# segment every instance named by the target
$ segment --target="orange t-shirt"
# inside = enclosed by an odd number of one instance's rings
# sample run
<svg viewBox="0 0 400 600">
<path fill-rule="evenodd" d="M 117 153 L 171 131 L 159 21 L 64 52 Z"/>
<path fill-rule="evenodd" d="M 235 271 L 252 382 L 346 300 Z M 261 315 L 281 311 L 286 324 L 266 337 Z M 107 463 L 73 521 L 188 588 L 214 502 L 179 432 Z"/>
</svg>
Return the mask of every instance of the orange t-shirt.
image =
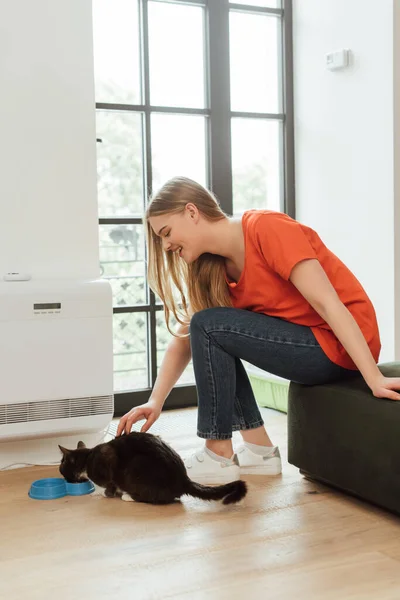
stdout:
<svg viewBox="0 0 400 600">
<path fill-rule="evenodd" d="M 291 218 L 286 214 L 268 210 L 253 210 L 245 211 L 242 218 L 245 246 L 245 264 L 238 283 L 228 282 L 230 293 L 234 307 L 262 313 L 298 324 L 310 327 L 321 347 L 331 361 L 345 368 L 356 370 L 356 366 L 329 326 L 289 280 L 292 269 L 299 262 L 305 259 L 317 259 L 320 263 L 341 300 L 356 320 L 367 342 L 375 361 L 378 361 L 381 346 L 375 310 L 365 291 L 358 280 L 339 258 L 328 249 L 315 231 Z"/>
</svg>

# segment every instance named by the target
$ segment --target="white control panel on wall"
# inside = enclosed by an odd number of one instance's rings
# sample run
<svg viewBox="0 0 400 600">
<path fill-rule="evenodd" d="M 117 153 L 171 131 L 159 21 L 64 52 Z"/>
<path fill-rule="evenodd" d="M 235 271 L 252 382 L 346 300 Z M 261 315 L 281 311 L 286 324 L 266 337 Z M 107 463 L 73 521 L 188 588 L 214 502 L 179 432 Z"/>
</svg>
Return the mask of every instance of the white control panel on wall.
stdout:
<svg viewBox="0 0 400 600">
<path fill-rule="evenodd" d="M 342 49 L 337 51 L 327 54 L 325 58 L 326 67 L 330 70 L 336 70 L 345 68 L 349 66 L 350 62 L 350 50 L 346 49 Z"/>
</svg>

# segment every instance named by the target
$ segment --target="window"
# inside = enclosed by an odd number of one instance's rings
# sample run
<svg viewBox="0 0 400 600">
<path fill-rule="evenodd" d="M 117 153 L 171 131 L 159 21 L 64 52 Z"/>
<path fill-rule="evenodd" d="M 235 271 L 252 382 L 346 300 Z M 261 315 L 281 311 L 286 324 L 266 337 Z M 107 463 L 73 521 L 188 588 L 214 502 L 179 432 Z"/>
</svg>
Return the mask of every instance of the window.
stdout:
<svg viewBox="0 0 400 600">
<path fill-rule="evenodd" d="M 93 5 L 96 98 L 99 225 L 101 274 L 112 284 L 114 301 L 114 377 L 117 415 L 148 399 L 170 336 L 165 325 L 162 307 L 148 287 L 146 277 L 146 253 L 142 217 L 148 195 L 175 174 L 188 176 L 211 188 L 227 213 L 240 215 L 247 208 L 269 208 L 294 214 L 293 138 L 291 62 L 291 3 L 278 0 L 256 0 L 237 2 L 220 0 L 96 0 Z M 187 406 L 196 403 L 193 369 L 190 364 L 167 400 L 167 406 Z"/>
</svg>

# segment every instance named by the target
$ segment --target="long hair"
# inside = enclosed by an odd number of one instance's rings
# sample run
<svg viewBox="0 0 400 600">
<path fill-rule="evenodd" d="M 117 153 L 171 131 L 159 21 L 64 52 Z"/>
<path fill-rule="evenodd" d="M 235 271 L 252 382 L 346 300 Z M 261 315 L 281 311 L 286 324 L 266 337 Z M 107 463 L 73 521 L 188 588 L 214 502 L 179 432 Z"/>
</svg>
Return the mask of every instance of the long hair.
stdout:
<svg viewBox="0 0 400 600">
<path fill-rule="evenodd" d="M 203 309 L 221 306 L 232 306 L 225 275 L 225 262 L 223 257 L 205 252 L 188 266 L 175 252 L 165 252 L 163 248 L 161 238 L 155 234 L 149 222 L 150 217 L 183 212 L 188 203 L 195 204 L 201 215 L 209 221 L 216 221 L 227 218 L 213 194 L 195 181 L 182 177 L 175 177 L 167 182 L 151 199 L 144 216 L 148 250 L 148 281 L 151 288 L 163 301 L 167 328 L 172 334 L 169 321 L 172 313 L 178 323 L 187 324 L 190 320 L 191 315 Z"/>
</svg>

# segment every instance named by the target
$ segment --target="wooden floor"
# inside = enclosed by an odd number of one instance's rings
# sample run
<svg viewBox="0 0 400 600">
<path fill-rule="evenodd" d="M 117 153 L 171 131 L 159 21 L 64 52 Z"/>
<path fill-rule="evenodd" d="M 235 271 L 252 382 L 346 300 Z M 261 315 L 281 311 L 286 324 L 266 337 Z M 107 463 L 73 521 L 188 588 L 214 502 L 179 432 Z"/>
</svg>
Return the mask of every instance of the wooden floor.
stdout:
<svg viewBox="0 0 400 600">
<path fill-rule="evenodd" d="M 225 507 L 188 498 L 183 503 L 165 507 L 156 507 L 93 496 L 44 501 L 28 499 L 27 492 L 32 479 L 57 475 L 57 469 L 37 467 L 0 473 L 0 600 L 31 600 L 53 598 L 59 600 L 131 598 L 135 600 L 171 599 L 288 600 L 296 597 L 309 600 L 400 599 L 400 519 L 356 500 L 306 480 L 284 460 L 284 472 L 282 476 L 265 479 L 248 476 L 250 492 L 241 505 Z M 196 412 L 189 410 L 164 413 L 151 431 L 159 433 L 182 453 L 201 443 L 195 436 Z M 275 443 L 279 443 L 284 457 L 286 453 L 286 415 L 264 409 L 266 423 Z"/>
</svg>

